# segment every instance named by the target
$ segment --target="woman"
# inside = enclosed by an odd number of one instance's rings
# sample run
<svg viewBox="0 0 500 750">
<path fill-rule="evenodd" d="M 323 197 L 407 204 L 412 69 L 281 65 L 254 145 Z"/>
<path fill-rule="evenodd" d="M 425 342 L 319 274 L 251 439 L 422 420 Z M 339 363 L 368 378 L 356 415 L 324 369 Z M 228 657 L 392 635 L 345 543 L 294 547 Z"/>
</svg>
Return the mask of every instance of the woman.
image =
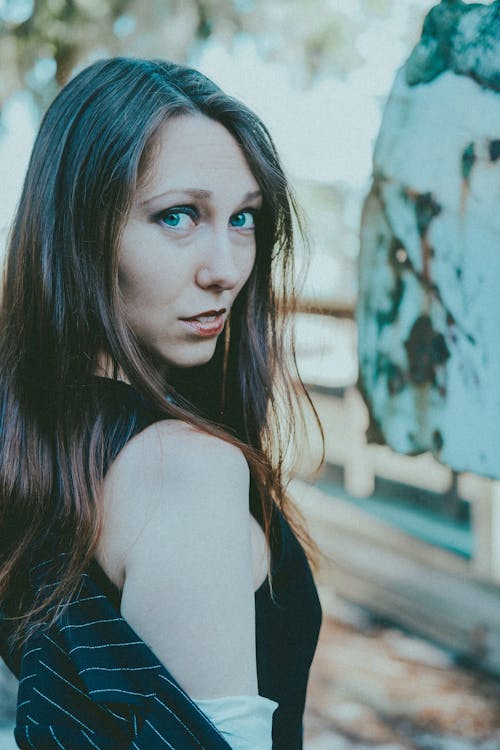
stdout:
<svg viewBox="0 0 500 750">
<path fill-rule="evenodd" d="M 271 748 L 301 748 L 306 682 L 320 626 L 320 608 L 307 559 L 291 527 L 307 543 L 284 492 L 282 465 L 290 424 L 279 429 L 277 395 L 290 406 L 293 391 L 285 374 L 292 358 L 282 332 L 292 258 L 292 200 L 272 142 L 258 118 L 197 71 L 169 63 L 119 58 L 99 62 L 82 71 L 61 91 L 45 115 L 34 148 L 10 242 L 2 303 L 1 340 L 1 448 L 0 456 L 2 648 L 7 663 L 20 678 L 15 736 L 20 748 Z"/>
</svg>

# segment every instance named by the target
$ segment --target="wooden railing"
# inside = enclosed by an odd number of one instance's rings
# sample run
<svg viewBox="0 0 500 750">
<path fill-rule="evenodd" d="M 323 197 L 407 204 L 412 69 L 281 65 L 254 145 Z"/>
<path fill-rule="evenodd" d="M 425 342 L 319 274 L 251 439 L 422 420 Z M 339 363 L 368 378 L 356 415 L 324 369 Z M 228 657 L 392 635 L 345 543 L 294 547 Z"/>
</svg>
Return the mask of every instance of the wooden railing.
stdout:
<svg viewBox="0 0 500 750">
<path fill-rule="evenodd" d="M 294 485 L 294 493 L 303 507 L 324 553 L 323 576 L 331 590 L 440 643 L 483 668 L 500 676 L 500 482 L 470 474 L 455 473 L 428 454 L 409 456 L 398 455 L 385 446 L 368 444 L 366 437 L 368 418 L 366 407 L 353 382 L 342 384 L 332 377 L 332 386 L 324 385 L 319 387 L 310 379 L 309 390 L 323 424 L 326 437 L 326 466 L 315 485 L 299 479 Z M 398 487 L 406 497 L 425 493 L 425 509 L 416 504 L 401 523 L 403 504 L 397 496 Z M 382 499 L 392 512 L 380 515 L 380 487 L 395 487 L 396 497 Z M 308 466 L 308 459 L 304 457 L 303 476 Z"/>
</svg>

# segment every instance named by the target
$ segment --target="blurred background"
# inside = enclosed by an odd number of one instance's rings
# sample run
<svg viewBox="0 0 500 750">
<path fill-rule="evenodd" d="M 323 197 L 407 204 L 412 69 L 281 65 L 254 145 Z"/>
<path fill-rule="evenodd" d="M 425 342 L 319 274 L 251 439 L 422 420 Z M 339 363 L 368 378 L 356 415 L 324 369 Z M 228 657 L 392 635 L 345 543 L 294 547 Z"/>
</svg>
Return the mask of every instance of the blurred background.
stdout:
<svg viewBox="0 0 500 750">
<path fill-rule="evenodd" d="M 270 128 L 306 217 L 311 252 L 295 320 L 300 370 L 325 428 L 327 462 L 314 481 L 307 475 L 314 462 L 314 438 L 290 490 L 305 513 L 323 554 L 318 578 L 325 619 L 311 679 L 306 717 L 306 750 L 346 750 L 353 748 L 452 750 L 500 749 L 500 566 L 498 562 L 500 515 L 498 481 L 442 465 L 430 453 L 408 456 L 367 440 L 369 413 L 359 390 L 356 309 L 358 303 L 360 230 L 363 204 L 371 184 L 373 150 L 383 111 L 397 72 L 420 38 L 424 17 L 435 3 L 421 0 L 0 0 L 0 259 L 38 124 L 47 105 L 72 73 L 102 56 L 121 55 L 167 58 L 195 66 L 256 111 Z M 15 683 L 5 671 L 0 672 L 0 747 L 11 748 Z"/>
</svg>

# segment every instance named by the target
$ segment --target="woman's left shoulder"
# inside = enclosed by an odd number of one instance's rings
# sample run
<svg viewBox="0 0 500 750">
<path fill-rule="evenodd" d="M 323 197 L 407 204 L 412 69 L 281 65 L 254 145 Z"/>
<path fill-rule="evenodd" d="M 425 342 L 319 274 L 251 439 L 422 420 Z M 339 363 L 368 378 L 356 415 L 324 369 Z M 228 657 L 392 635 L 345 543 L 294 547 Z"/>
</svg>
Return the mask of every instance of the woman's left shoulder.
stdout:
<svg viewBox="0 0 500 750">
<path fill-rule="evenodd" d="M 180 420 L 166 419 L 152 424 L 136 435 L 124 446 L 110 466 L 104 479 L 100 496 L 102 524 L 96 557 L 116 585 L 120 587 L 123 582 L 126 555 L 137 542 L 139 531 L 151 523 L 151 518 L 172 519 L 187 518 L 195 533 L 197 525 L 206 513 L 206 498 L 211 497 L 212 511 L 218 516 L 235 517 L 236 524 L 248 515 L 249 467 L 243 454 L 239 448 L 215 436 L 203 432 Z"/>
<path fill-rule="evenodd" d="M 101 566 L 106 569 L 106 555 L 118 569 L 122 578 L 121 612 L 127 621 L 190 694 L 197 696 L 251 694 L 257 691 L 255 655 L 255 620 L 249 501 L 249 470 L 243 453 L 235 446 L 217 437 L 203 433 L 185 424 L 166 421 L 152 425 L 131 440 L 117 458 L 105 479 L 103 535 L 100 542 Z"/>
</svg>

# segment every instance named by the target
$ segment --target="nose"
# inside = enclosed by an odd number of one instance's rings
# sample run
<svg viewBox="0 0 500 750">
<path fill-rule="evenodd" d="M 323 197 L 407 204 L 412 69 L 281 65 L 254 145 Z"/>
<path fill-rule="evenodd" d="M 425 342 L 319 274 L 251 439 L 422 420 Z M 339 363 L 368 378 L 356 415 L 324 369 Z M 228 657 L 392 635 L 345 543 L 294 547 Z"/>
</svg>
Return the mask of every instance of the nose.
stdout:
<svg viewBox="0 0 500 750">
<path fill-rule="evenodd" d="M 241 271 L 236 262 L 236 253 L 226 226 L 220 230 L 214 229 L 207 240 L 207 245 L 204 251 L 196 276 L 197 283 L 203 288 L 215 288 L 229 290 L 235 287 L 240 280 Z"/>
</svg>

